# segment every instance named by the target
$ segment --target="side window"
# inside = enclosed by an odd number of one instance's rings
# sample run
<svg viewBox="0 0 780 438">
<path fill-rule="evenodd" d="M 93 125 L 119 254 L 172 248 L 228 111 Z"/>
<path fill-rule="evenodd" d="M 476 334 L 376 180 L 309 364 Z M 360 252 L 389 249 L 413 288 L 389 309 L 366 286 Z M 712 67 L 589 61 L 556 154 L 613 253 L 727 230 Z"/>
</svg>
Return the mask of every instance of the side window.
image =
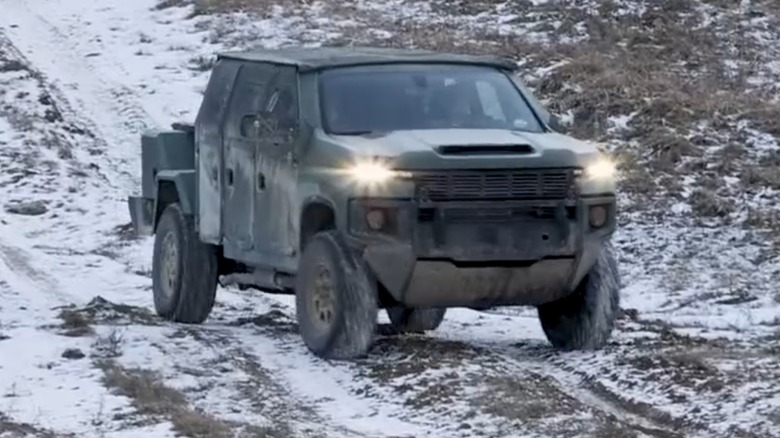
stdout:
<svg viewBox="0 0 780 438">
<path fill-rule="evenodd" d="M 506 121 L 506 117 L 501 106 L 500 100 L 496 90 L 491 83 L 484 81 L 477 81 L 476 84 L 477 91 L 482 108 L 482 110 L 485 115 L 501 121 Z"/>
<path fill-rule="evenodd" d="M 298 109 L 297 100 L 293 91 L 290 86 L 284 86 L 273 90 L 264 109 L 269 112 L 275 123 L 276 130 L 280 132 L 286 132 L 296 128 L 298 121 Z"/>
<path fill-rule="evenodd" d="M 297 88 L 297 72 L 295 68 L 290 66 L 279 66 L 277 70 L 277 74 L 269 91 L 264 110 L 268 112 L 273 122 L 273 131 L 276 135 L 285 136 L 292 135 L 297 127 L 299 122 L 299 108 Z"/>
<path fill-rule="evenodd" d="M 273 66 L 265 64 L 246 64 L 239 70 L 237 79 L 233 91 L 225 124 L 225 136 L 233 138 L 239 137 L 248 138 L 256 138 L 258 130 L 255 125 L 258 113 L 263 110 L 268 86 L 273 72 Z"/>
<path fill-rule="evenodd" d="M 519 73 L 515 73 L 508 76 L 513 81 L 515 86 L 519 89 L 535 112 L 545 123 L 549 123 L 551 114 L 531 91 L 525 85 L 521 79 Z"/>
</svg>

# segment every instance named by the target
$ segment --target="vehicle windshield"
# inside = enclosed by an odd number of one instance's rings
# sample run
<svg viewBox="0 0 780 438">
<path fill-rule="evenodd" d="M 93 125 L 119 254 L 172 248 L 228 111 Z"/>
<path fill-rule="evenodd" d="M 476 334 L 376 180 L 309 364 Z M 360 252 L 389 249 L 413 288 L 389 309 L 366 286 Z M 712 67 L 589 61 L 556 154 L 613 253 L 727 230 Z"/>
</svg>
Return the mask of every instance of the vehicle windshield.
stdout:
<svg viewBox="0 0 780 438">
<path fill-rule="evenodd" d="M 434 129 L 504 129 L 537 132 L 543 131 L 531 108 L 509 78 L 503 72 L 491 68 L 471 66 L 398 65 L 393 66 L 341 68 L 322 72 L 320 80 L 323 121 L 327 132 L 344 135 L 401 130 Z"/>
</svg>

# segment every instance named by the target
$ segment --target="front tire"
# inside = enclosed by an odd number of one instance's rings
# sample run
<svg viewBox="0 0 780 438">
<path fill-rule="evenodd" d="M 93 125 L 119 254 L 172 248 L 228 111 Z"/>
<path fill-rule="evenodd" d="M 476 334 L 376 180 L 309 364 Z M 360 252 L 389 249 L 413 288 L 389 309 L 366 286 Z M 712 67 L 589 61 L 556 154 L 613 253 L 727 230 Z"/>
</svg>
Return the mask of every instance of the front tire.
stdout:
<svg viewBox="0 0 780 438">
<path fill-rule="evenodd" d="M 615 325 L 619 307 L 619 274 L 611 243 L 605 243 L 597 261 L 575 290 L 569 295 L 557 301 L 539 306 L 538 312 L 542 327 L 548 339 L 553 346 L 565 350 L 597 350 L 603 348 L 609 340 Z"/>
<path fill-rule="evenodd" d="M 398 306 L 393 306 L 386 309 L 389 318 L 394 329 L 401 333 L 421 333 L 428 331 L 436 330 L 442 322 L 446 312 L 446 308 L 438 308 L 410 309 Z"/>
<path fill-rule="evenodd" d="M 195 230 L 192 217 L 184 214 L 178 203 L 167 205 L 161 216 L 155 234 L 152 275 L 154 303 L 157 314 L 164 319 L 175 322 L 199 324 L 206 320 L 214 306 L 217 286 L 218 266 L 216 247 L 201 242 Z"/>
<path fill-rule="evenodd" d="M 352 253 L 336 231 L 324 231 L 313 236 L 307 243 L 302 255 L 296 277 L 296 310 L 301 336 L 308 349 L 322 359 L 355 359 L 365 356 L 372 345 L 378 311 L 376 282 L 372 280 L 363 261 Z"/>
</svg>

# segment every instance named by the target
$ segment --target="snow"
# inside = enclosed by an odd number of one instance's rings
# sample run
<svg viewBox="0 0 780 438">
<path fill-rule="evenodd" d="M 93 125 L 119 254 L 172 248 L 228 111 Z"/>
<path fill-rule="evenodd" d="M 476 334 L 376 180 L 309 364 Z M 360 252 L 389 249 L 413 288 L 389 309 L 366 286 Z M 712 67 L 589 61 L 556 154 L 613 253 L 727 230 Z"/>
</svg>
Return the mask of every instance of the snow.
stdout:
<svg viewBox="0 0 780 438">
<path fill-rule="evenodd" d="M 138 191 L 140 176 L 140 132 L 194 119 L 209 72 L 191 68 L 218 51 L 253 44 L 278 47 L 301 39 L 308 44 L 339 36 L 365 18 L 328 17 L 317 2 L 300 17 L 278 8 L 261 20 L 245 13 L 188 18 L 191 7 L 155 9 L 155 1 L 0 0 L 0 54 L 34 68 L 0 72 L 0 184 L 3 203 L 42 200 L 48 211 L 33 217 L 0 211 L 0 319 L 0 413 L 18 423 L 80 436 L 175 437 L 171 418 L 151 424 L 121 420 L 137 411 L 131 399 L 105 387 L 92 356 L 115 329 L 121 337 L 117 362 L 123 367 L 158 371 L 166 385 L 185 394 L 190 405 L 229 423 L 269 426 L 282 422 L 299 432 L 314 431 L 335 437 L 362 436 L 469 436 L 473 427 L 498 436 L 548 436 L 546 429 L 593 431 L 600 420 L 615 417 L 625 424 L 650 428 L 667 427 L 650 414 L 664 413 L 679 421 L 704 422 L 709 433 L 726 434 L 733 425 L 767 434 L 780 433 L 774 419 L 780 411 L 780 389 L 777 385 L 777 354 L 762 353 L 761 348 L 777 346 L 779 258 L 770 243 L 743 229 L 657 223 L 650 218 L 624 217 L 615 238 L 623 277 L 622 308 L 637 310 L 640 321 L 622 321 L 609 348 L 595 353 L 551 353 L 533 309 L 504 308 L 485 313 L 454 308 L 428 344 L 413 336 L 409 341 L 379 340 L 376 354 L 358 363 L 331 363 L 314 358 L 303 346 L 292 324 L 295 310 L 289 297 L 262 296 L 221 289 L 213 317 L 201 327 L 132 321 L 96 323 L 93 336 L 64 336 L 58 328 L 61 305 L 85 306 L 95 297 L 151 311 L 151 239 L 121 240 L 118 229 L 129 221 L 125 198 Z M 631 363 L 672 356 L 657 326 L 666 327 L 678 336 L 724 342 L 746 357 L 721 357 L 707 349 L 699 360 L 717 371 L 715 377 L 734 380 L 725 392 L 705 392 L 696 385 L 716 378 L 709 375 L 678 383 L 686 368 L 646 370 Z M 437 16 L 431 3 L 361 1 L 358 10 L 422 23 L 449 22 L 467 29 L 500 23 L 500 32 L 526 35 L 530 40 L 547 38 L 533 24 L 502 17 L 503 6 L 472 16 Z M 516 379 L 530 392 L 546 390 L 543 397 L 573 406 L 569 413 L 548 412 L 543 421 L 511 420 L 477 407 L 495 393 L 494 382 Z M 778 149 L 777 139 L 747 124 L 742 127 L 750 153 L 759 156 Z M 634 114 L 610 117 L 614 129 L 626 129 Z M 688 202 L 675 202 L 671 212 L 683 218 L 691 214 Z M 88 357 L 71 360 L 60 357 L 66 349 L 80 349 Z M 249 321 L 274 312 L 282 314 L 270 324 Z M 434 391 L 442 391 L 442 401 L 423 404 Z M 762 206 L 775 192 L 755 195 Z M 535 400 L 506 396 L 521 406 Z M 564 62 L 528 74 L 544 75 Z M 652 405 L 653 413 L 642 413 L 639 402 Z M 772 33 L 755 33 L 769 43 Z M 62 120 L 50 121 L 53 108 Z M 390 31 L 375 30 L 389 39 Z"/>
</svg>

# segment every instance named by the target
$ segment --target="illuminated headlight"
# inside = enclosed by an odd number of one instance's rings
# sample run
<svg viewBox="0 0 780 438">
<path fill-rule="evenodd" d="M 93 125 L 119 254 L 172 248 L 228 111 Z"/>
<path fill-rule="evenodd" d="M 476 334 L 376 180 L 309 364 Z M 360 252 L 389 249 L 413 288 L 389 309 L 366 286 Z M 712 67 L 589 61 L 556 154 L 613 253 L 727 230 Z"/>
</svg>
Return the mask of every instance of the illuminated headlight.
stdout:
<svg viewBox="0 0 780 438">
<path fill-rule="evenodd" d="M 600 158 L 599 160 L 587 166 L 584 170 L 584 177 L 587 179 L 603 180 L 614 179 L 616 171 L 616 166 L 614 162 L 606 158 Z"/>
<path fill-rule="evenodd" d="M 357 163 L 348 168 L 347 171 L 353 181 L 357 183 L 365 185 L 382 184 L 387 182 L 395 178 L 405 177 L 409 175 L 407 172 L 392 170 L 381 162 L 371 161 Z"/>
</svg>

